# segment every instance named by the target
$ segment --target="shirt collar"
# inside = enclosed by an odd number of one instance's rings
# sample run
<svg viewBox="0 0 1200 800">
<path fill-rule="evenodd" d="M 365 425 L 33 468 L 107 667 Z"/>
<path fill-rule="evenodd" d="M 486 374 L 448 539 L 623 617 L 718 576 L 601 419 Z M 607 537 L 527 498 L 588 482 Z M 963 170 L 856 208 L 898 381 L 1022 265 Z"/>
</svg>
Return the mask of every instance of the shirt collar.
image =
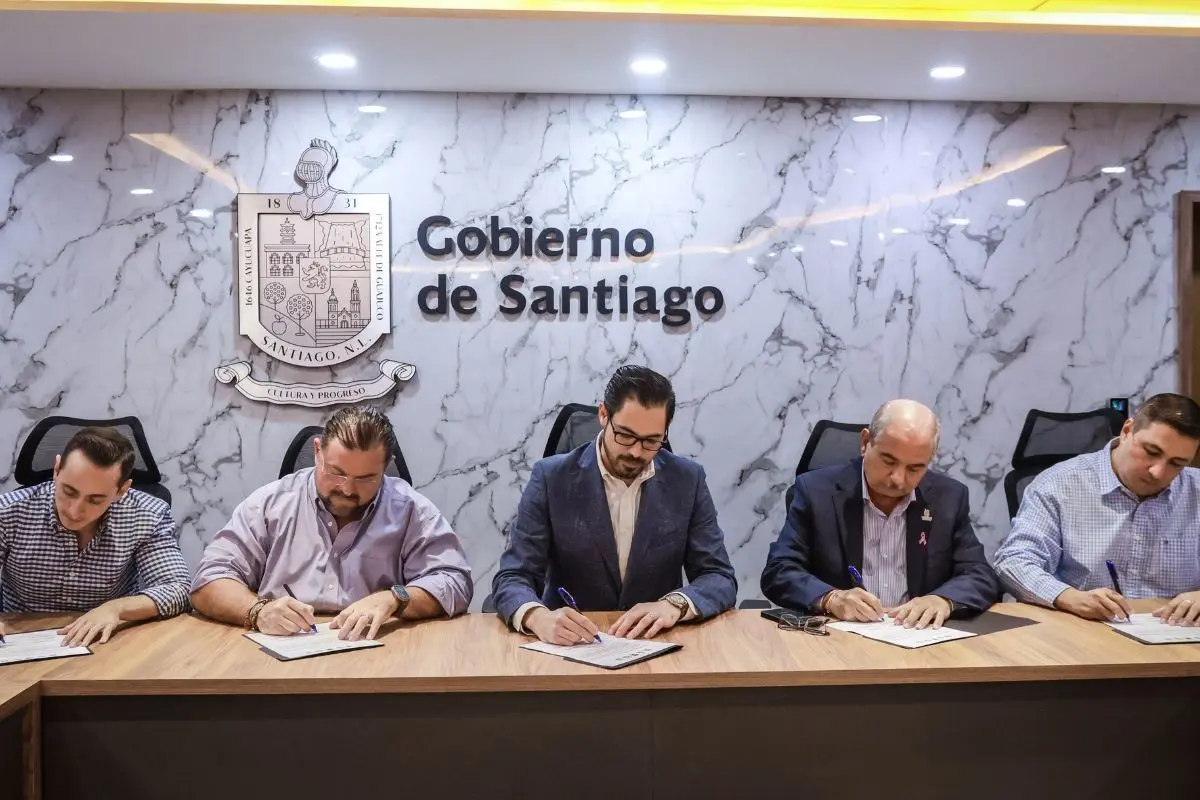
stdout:
<svg viewBox="0 0 1200 800">
<path fill-rule="evenodd" d="M 602 444 L 603 431 L 602 430 L 595 441 L 595 445 L 597 453 L 597 461 L 602 478 L 606 482 L 619 482 L 623 487 L 626 483 L 623 480 L 611 474 L 607 469 L 604 463 Z M 629 485 L 629 489 L 644 482 L 654 476 L 655 472 L 654 459 L 652 458 L 640 474 Z"/>
<path fill-rule="evenodd" d="M 864 505 L 873 508 L 881 514 L 885 513 L 876 507 L 870 497 L 865 474 L 865 462 L 864 462 L 861 474 L 862 494 Z M 885 516 L 893 516 L 904 512 L 911 503 L 915 501 L 916 497 L 915 490 L 899 503 L 890 515 L 885 514 Z"/>
</svg>

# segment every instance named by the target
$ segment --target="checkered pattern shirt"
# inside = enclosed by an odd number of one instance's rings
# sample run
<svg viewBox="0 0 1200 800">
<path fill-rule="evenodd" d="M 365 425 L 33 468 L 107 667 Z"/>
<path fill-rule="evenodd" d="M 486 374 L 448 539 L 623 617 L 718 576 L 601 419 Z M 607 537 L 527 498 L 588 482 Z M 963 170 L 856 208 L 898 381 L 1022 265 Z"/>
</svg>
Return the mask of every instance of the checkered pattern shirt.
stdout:
<svg viewBox="0 0 1200 800">
<path fill-rule="evenodd" d="M 177 540 L 175 524 L 166 502 L 132 489 L 121 500 L 113 503 L 100 521 L 98 533 L 81 553 L 75 533 L 67 531 L 59 522 L 54 500 L 53 481 L 0 495 L 0 612 L 41 612 L 88 611 L 108 601 L 137 593 L 149 596 L 163 619 L 187 611 L 189 574 Z"/>
<path fill-rule="evenodd" d="M 1062 591 L 1072 587 L 1084 591 L 1113 585 L 1104 561 L 1113 560 L 1126 598 L 1171 598 L 1181 593 L 1200 589 L 1200 469 L 1186 468 L 1162 493 L 1141 501 L 1120 482 L 1111 464 L 1111 445 L 1095 453 L 1082 455 L 1047 469 L 1031 482 L 1025 493 L 1011 532 L 994 557 L 995 567 L 1009 591 L 1021 599 L 1050 606 Z"/>
</svg>

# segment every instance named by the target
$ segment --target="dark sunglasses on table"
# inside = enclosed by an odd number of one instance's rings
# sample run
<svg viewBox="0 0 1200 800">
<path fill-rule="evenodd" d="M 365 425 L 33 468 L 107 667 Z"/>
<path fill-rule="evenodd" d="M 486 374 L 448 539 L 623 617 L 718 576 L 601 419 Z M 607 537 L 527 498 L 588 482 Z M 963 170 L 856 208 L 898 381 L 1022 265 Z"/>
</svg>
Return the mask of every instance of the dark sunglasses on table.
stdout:
<svg viewBox="0 0 1200 800">
<path fill-rule="evenodd" d="M 804 617 L 789 613 L 784 613 L 779 616 L 777 627 L 782 630 L 803 632 L 811 635 L 828 636 L 829 632 L 826 627 L 827 618 L 812 616 Z"/>
<path fill-rule="evenodd" d="M 610 421 L 605 424 L 612 428 L 614 439 L 619 445 L 626 447 L 631 447 L 640 442 L 642 449 L 648 452 L 655 452 L 662 448 L 665 444 L 665 438 L 651 437 L 642 437 L 628 432 L 622 431 L 613 426 Z"/>
</svg>

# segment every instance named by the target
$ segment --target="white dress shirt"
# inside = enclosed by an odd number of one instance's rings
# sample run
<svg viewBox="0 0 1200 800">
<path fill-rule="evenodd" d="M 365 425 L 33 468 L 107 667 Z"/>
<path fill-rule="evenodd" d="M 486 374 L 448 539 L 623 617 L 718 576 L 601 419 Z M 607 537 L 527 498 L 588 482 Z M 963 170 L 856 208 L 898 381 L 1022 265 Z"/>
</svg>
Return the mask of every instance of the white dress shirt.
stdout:
<svg viewBox="0 0 1200 800">
<path fill-rule="evenodd" d="M 624 480 L 611 474 L 606 468 L 601 443 L 602 432 L 596 441 L 597 461 L 604 488 L 617 550 L 620 577 L 624 582 L 636 525 L 643 485 L 655 475 L 653 459 L 649 462 L 642 472 L 627 485 Z M 533 608 L 542 607 L 542 603 L 528 602 L 519 608 L 513 618 L 513 626 L 518 632 L 527 633 L 523 626 L 524 618 Z M 679 621 L 691 620 L 698 613 L 692 601 L 684 595 L 688 603 L 688 610 Z"/>
</svg>

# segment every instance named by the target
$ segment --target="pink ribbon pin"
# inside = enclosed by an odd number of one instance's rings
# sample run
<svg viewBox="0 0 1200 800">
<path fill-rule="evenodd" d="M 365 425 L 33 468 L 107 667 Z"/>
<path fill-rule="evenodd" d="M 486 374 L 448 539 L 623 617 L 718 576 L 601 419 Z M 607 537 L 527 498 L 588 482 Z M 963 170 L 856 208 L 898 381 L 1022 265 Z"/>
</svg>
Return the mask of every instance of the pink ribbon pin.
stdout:
<svg viewBox="0 0 1200 800">
<path fill-rule="evenodd" d="M 919 541 L 918 542 L 920 546 L 926 546 L 927 542 L 926 533 L 922 532 L 919 537 Z"/>
</svg>

